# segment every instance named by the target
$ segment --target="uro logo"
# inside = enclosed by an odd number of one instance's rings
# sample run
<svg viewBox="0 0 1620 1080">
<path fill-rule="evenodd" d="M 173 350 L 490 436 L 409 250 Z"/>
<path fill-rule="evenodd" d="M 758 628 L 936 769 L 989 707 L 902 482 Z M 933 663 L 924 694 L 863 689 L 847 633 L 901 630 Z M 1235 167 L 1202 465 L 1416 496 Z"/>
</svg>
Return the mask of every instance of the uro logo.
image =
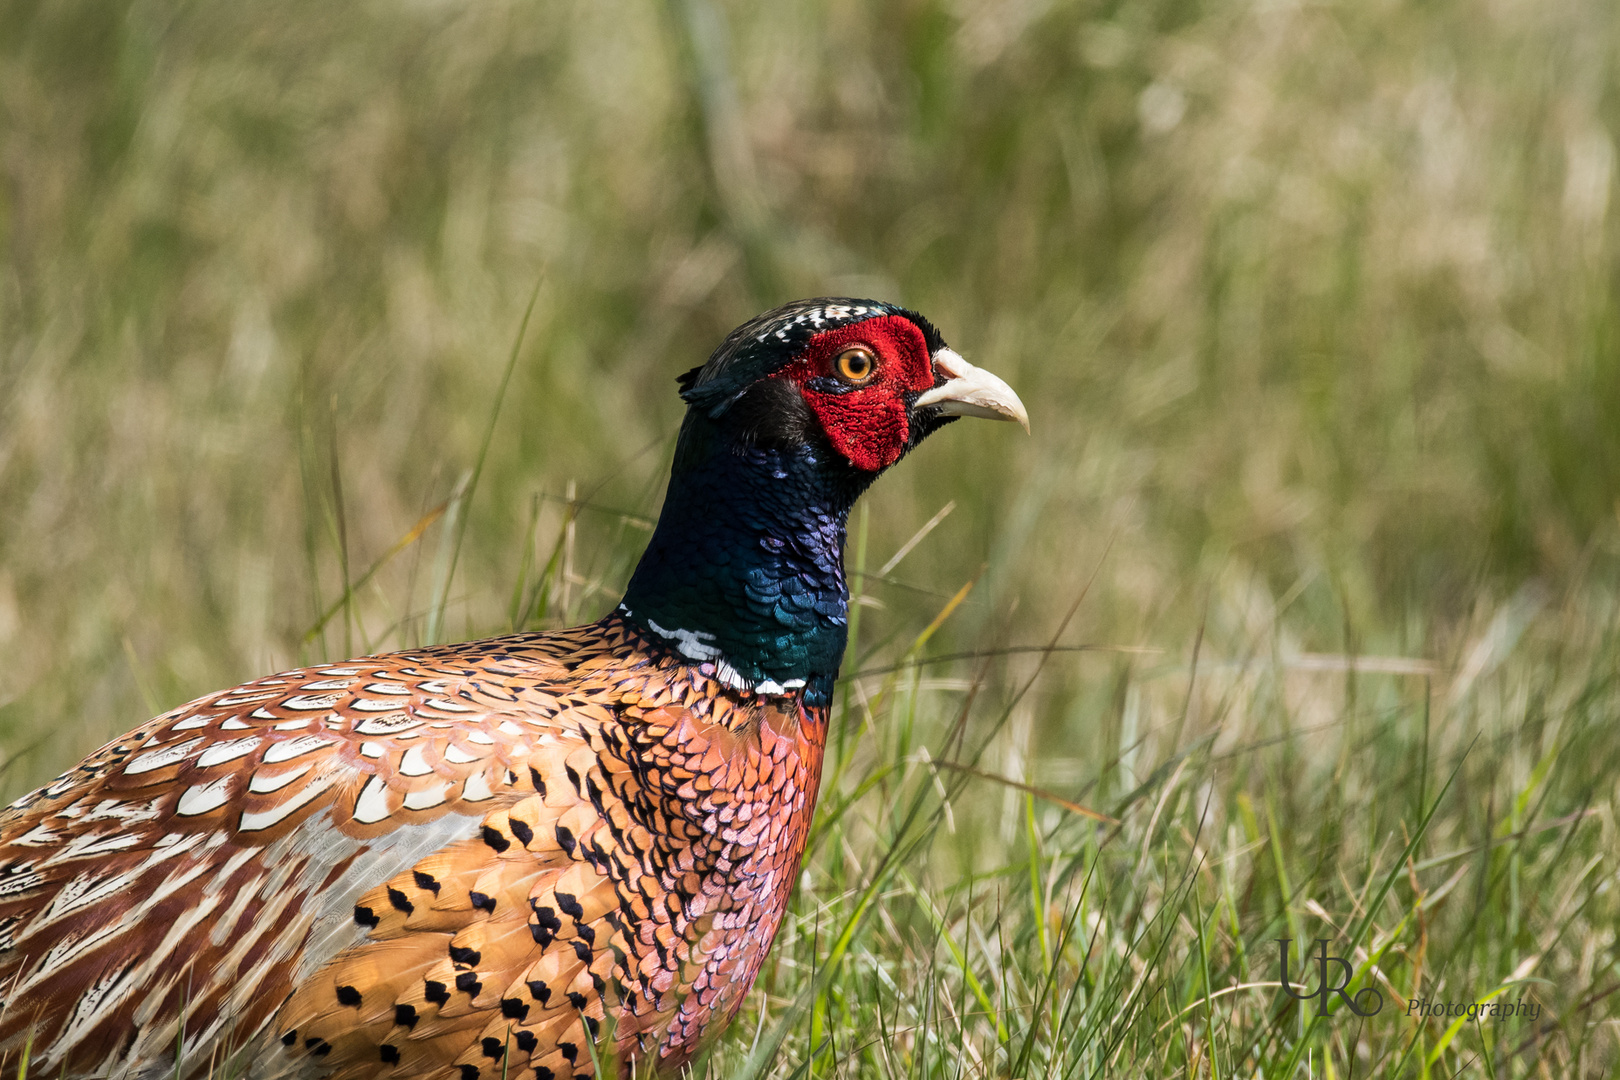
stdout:
<svg viewBox="0 0 1620 1080">
<path fill-rule="evenodd" d="M 1315 958 L 1318 968 L 1318 989 L 1310 994 L 1304 993 L 1304 983 L 1296 990 L 1291 984 L 1289 970 L 1289 949 L 1292 938 L 1277 939 L 1281 947 L 1281 981 L 1284 992 L 1296 1000 L 1306 1001 L 1312 998 L 1320 998 L 1317 1016 L 1329 1016 L 1329 994 L 1338 994 L 1350 1011 L 1359 1016 L 1370 1016 L 1379 1012 L 1384 1002 L 1380 992 L 1369 986 L 1353 994 L 1345 992 L 1354 973 L 1352 967 L 1345 959 L 1327 955 L 1327 939 L 1316 939 L 1320 954 Z M 1329 983 L 1329 964 L 1337 964 L 1343 979 L 1336 986 Z M 1377 1000 L 1368 1008 L 1362 1008 L 1358 1003 L 1365 994 Z M 1300 974 L 1302 979 L 1306 974 L 1302 967 Z"/>
</svg>

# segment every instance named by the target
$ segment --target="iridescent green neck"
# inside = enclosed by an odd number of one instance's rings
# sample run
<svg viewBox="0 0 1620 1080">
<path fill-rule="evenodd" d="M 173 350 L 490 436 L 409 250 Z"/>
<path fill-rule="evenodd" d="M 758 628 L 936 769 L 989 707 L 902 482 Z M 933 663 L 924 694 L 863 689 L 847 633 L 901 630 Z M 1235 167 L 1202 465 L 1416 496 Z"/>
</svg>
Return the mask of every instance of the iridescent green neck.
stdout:
<svg viewBox="0 0 1620 1080">
<path fill-rule="evenodd" d="M 624 615 L 730 685 L 765 693 L 790 693 L 802 687 L 812 705 L 828 700 L 846 644 L 848 592 L 842 564 L 848 510 L 871 479 L 811 445 L 769 448 L 736 444 L 706 419 L 688 419 L 656 531 L 631 580 L 620 609 Z"/>
</svg>

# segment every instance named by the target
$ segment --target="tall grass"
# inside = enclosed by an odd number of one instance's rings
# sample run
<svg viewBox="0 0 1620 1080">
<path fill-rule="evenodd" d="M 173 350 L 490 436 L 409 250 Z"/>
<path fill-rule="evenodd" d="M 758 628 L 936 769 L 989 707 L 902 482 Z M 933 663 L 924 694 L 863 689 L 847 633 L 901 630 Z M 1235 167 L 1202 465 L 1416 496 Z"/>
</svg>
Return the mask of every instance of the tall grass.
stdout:
<svg viewBox="0 0 1620 1080">
<path fill-rule="evenodd" d="M 0 1 L 0 779 L 18 794 L 145 716 L 211 689 L 306 660 L 594 618 L 616 599 L 655 513 L 680 410 L 671 382 L 743 318 L 792 296 L 847 292 L 907 301 L 1032 403 L 1034 435 L 956 424 L 879 483 L 853 525 L 859 612 L 806 879 L 759 989 L 705 1067 L 711 1076 L 1609 1076 L 1618 1058 L 1615 926 L 1620 410 L 1614 228 L 1617 12 L 1599 0 L 1396 3 L 952 2 L 329 4 Z M 1376 1017 L 1312 1019 L 1274 984 L 1282 939 L 1328 941 L 1387 1002 Z M 1482 1025 L 1406 1017 L 1407 999 L 1474 1000 L 1499 990 L 1546 1007 L 1538 1020 Z M 542 283 L 508 385 L 504 373 L 537 280 Z M 897 564 L 909 538 L 953 507 Z"/>
</svg>

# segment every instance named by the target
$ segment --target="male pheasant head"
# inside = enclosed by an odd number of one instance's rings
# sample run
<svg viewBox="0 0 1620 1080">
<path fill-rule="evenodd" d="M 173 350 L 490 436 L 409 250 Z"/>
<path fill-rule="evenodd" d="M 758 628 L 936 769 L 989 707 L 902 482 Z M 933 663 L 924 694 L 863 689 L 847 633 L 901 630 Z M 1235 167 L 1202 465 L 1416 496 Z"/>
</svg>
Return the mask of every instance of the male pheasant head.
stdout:
<svg viewBox="0 0 1620 1080">
<path fill-rule="evenodd" d="M 732 331 L 706 364 L 681 377 L 682 396 L 691 406 L 687 430 L 706 420 L 730 427 L 740 441 L 782 445 L 819 442 L 858 472 L 875 475 L 896 462 L 921 439 L 958 414 L 1028 422 L 1019 397 L 1000 378 L 973 367 L 946 346 L 938 330 L 918 313 L 876 301 L 824 298 L 796 302 L 765 313 Z"/>
<path fill-rule="evenodd" d="M 770 695 L 803 690 L 812 703 L 826 699 L 837 673 L 846 638 L 847 591 L 842 560 L 846 515 L 860 493 L 923 438 L 959 415 L 1028 422 L 1021 400 L 1001 379 L 971 365 L 946 346 L 938 330 L 922 316 L 894 305 L 868 300 L 822 298 L 799 301 L 760 315 L 732 332 L 704 365 L 680 377 L 682 397 L 690 406 L 679 437 L 668 494 L 653 538 L 631 581 L 619 611 L 737 689 Z"/>
</svg>

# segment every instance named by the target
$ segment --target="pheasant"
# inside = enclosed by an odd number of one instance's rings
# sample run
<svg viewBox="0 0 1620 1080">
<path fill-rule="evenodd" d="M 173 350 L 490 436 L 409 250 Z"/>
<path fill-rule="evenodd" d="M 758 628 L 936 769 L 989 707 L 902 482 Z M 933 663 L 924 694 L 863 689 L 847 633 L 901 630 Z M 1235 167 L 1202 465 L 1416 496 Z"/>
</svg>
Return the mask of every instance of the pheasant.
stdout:
<svg viewBox="0 0 1620 1080">
<path fill-rule="evenodd" d="M 959 415 L 1028 421 L 1023 405 L 1004 381 L 965 362 L 920 315 L 884 302 L 826 297 L 789 304 L 744 323 L 679 384 L 686 408 L 661 516 L 619 606 L 593 625 L 391 653 L 289 671 L 196 699 L 115 740 L 0 815 L 0 1054 L 30 1077 L 294 1077 L 533 1080 L 591 1076 L 608 1061 L 621 1076 L 673 1073 L 736 1014 L 779 928 L 797 874 L 817 794 L 832 691 L 846 643 L 847 590 L 842 557 L 848 510 L 867 486 L 926 436 Z"/>
</svg>

